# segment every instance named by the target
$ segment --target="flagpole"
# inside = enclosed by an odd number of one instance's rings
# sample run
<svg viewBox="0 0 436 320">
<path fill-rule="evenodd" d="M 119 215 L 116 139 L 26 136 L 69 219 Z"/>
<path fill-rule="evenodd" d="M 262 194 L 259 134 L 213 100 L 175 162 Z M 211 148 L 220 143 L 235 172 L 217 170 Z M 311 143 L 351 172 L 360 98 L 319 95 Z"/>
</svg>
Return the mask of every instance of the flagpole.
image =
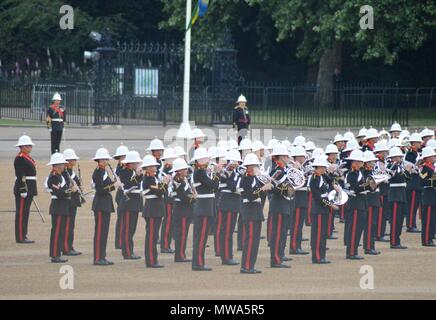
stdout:
<svg viewBox="0 0 436 320">
<path fill-rule="evenodd" d="M 186 25 L 185 30 L 188 29 L 185 33 L 185 45 L 184 68 L 183 96 L 183 119 L 178 132 L 177 136 L 181 138 L 190 138 L 191 129 L 189 123 L 189 111 L 190 89 L 190 71 L 191 35 L 191 28 L 188 28 L 191 19 L 192 5 L 192 0 L 186 0 Z"/>
</svg>

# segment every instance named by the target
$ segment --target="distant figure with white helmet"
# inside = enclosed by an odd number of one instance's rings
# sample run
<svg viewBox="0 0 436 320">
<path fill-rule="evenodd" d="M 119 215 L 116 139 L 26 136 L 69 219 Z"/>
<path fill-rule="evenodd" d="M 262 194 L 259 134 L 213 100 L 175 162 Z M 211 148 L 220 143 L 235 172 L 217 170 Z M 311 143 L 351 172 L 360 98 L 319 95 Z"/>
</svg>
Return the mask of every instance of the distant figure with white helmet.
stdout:
<svg viewBox="0 0 436 320">
<path fill-rule="evenodd" d="M 168 186 L 172 177 L 168 176 L 159 176 L 157 173 L 159 163 L 156 160 L 152 155 L 148 155 L 143 158 L 142 166 L 144 173 L 141 190 L 145 200 L 143 207 L 143 216 L 146 222 L 145 256 L 145 263 L 147 268 L 162 268 L 164 265 L 159 264 L 157 246 L 161 223 L 166 211 L 165 206 L 164 195 L 168 190 Z"/>
<path fill-rule="evenodd" d="M 186 253 L 187 242 L 189 230 L 193 215 L 193 207 L 196 200 L 197 194 L 195 189 L 189 180 L 189 167 L 185 160 L 181 158 L 174 160 L 171 172 L 174 176 L 172 183 L 175 194 L 175 201 L 173 210 L 174 226 L 174 235 L 175 249 L 174 262 L 179 263 L 192 262 L 191 258 L 187 260 Z"/>
<path fill-rule="evenodd" d="M 175 252 L 171 247 L 172 238 L 173 222 L 174 190 L 173 192 L 172 188 L 172 184 L 168 184 L 168 192 L 164 193 L 165 209 L 165 215 L 162 221 L 160 239 L 160 247 L 161 253 L 167 253 L 171 254 Z M 166 177 L 164 176 L 172 177 L 172 171 L 173 163 L 177 158 L 174 148 L 166 148 L 164 152 L 163 157 L 161 158 L 164 162 L 161 172 L 161 177 Z"/>
<path fill-rule="evenodd" d="M 94 213 L 95 222 L 94 237 L 94 265 L 103 266 L 113 265 L 113 262 L 106 259 L 106 248 L 110 222 L 110 216 L 112 212 L 115 212 L 112 195 L 111 193 L 121 186 L 120 182 L 117 179 L 115 175 L 112 179 L 108 174 L 107 169 L 111 157 L 107 149 L 102 147 L 97 150 L 94 158 L 93 159 L 97 165 L 92 176 L 92 182 L 95 187 L 95 194 L 92 205 L 92 210 Z"/>
<path fill-rule="evenodd" d="M 241 215 L 246 230 L 245 235 L 240 272 L 244 274 L 256 274 L 262 272 L 254 268 L 257 259 L 259 246 L 262 222 L 264 221 L 261 199 L 261 194 L 266 192 L 272 189 L 272 184 L 270 183 L 263 184 L 257 177 L 260 173 L 259 168 L 260 162 L 255 154 L 251 153 L 246 156 L 243 164 L 246 168 L 246 174 L 241 177 L 240 186 L 242 190 L 241 194 L 242 202 Z"/>
<path fill-rule="evenodd" d="M 52 169 L 46 181 L 45 185 L 47 190 L 51 195 L 51 202 L 49 211 L 51 216 L 52 225 L 50 239 L 50 255 L 52 263 L 64 263 L 69 260 L 62 258 L 62 249 L 65 238 L 66 220 L 70 213 L 70 209 L 71 193 L 77 191 L 63 175 L 67 162 L 61 153 L 53 153 L 48 164 Z"/>
<path fill-rule="evenodd" d="M 65 166 L 65 170 L 63 173 L 64 177 L 76 186 L 77 190 L 71 193 L 70 212 L 66 219 L 65 228 L 65 239 L 63 243 L 62 250 L 63 255 L 70 256 L 77 256 L 83 254 L 80 252 L 75 250 L 73 245 L 74 239 L 75 228 L 75 224 L 77 212 L 77 208 L 82 206 L 85 200 L 85 199 L 82 195 L 82 183 L 80 175 L 74 169 L 78 164 L 77 162 L 79 159 L 74 150 L 70 148 L 64 150 L 63 154 L 64 158 L 67 162 Z"/>
<path fill-rule="evenodd" d="M 407 182 L 406 194 L 407 198 L 406 221 L 407 232 L 412 233 L 418 233 L 420 232 L 417 227 L 416 219 L 419 207 L 420 207 L 421 203 L 422 188 L 418 170 L 418 162 L 420 157 L 420 153 L 422 144 L 422 139 L 420 133 L 414 133 L 410 135 L 409 141 L 410 145 L 407 150 L 405 155 L 405 159 L 406 163 L 412 164 L 415 169 L 411 172 L 410 178 Z"/>
<path fill-rule="evenodd" d="M 405 156 L 399 147 L 394 147 L 389 150 L 388 160 L 392 161 L 388 164 L 387 169 L 391 177 L 389 181 L 389 189 L 388 194 L 389 208 L 390 236 L 390 247 L 393 249 L 407 249 L 407 247 L 402 245 L 400 237 L 401 236 L 404 218 L 406 211 L 406 205 L 407 201 L 406 192 L 407 181 L 410 177 L 412 167 L 410 164 L 405 166 L 403 160 Z"/>
<path fill-rule="evenodd" d="M 428 146 L 422 150 L 422 159 L 423 163 L 420 172 L 420 177 L 423 185 L 422 208 L 422 219 L 421 242 L 423 246 L 432 247 L 436 246 L 433 241 L 435 235 L 436 219 L 436 175 L 435 171 L 436 153 L 432 147 Z"/>
<path fill-rule="evenodd" d="M 200 147 L 195 151 L 191 161 L 195 161 L 195 169 L 193 175 L 193 184 L 197 191 L 197 200 L 194 205 L 194 228 L 192 268 L 193 271 L 209 271 L 213 270 L 205 265 L 205 250 L 212 220 L 215 214 L 215 194 L 219 188 L 219 180 L 220 180 L 218 165 L 216 167 L 218 170 L 212 172 L 209 168 L 210 156 L 205 148 Z"/>
<path fill-rule="evenodd" d="M 140 165 L 142 160 L 138 152 L 130 150 L 122 162 L 123 166 L 118 175 L 119 180 L 123 194 L 119 206 L 119 213 L 122 218 L 121 241 L 122 255 L 125 260 L 139 260 L 141 257 L 134 254 L 134 242 L 133 238 L 137 227 L 138 215 L 142 208 L 141 184 L 143 175 Z"/>
<path fill-rule="evenodd" d="M 233 111 L 233 119 L 232 123 L 234 128 L 236 127 L 238 131 L 238 146 L 241 141 L 247 134 L 251 121 L 250 117 L 248 113 L 247 105 L 247 101 L 246 97 L 242 94 L 237 98 L 236 105 Z"/>
<path fill-rule="evenodd" d="M 122 249 L 122 243 L 121 232 L 123 228 L 123 220 L 121 215 L 119 211 L 120 203 L 123 196 L 123 191 L 121 187 L 119 187 L 116 192 L 115 197 L 115 202 L 117 206 L 117 216 L 115 228 L 115 249 Z M 125 158 L 129 150 L 125 145 L 121 144 L 121 145 L 117 147 L 115 154 L 113 157 L 117 162 L 117 165 L 115 169 L 115 173 L 118 177 L 124 165 L 122 162 Z"/>
<path fill-rule="evenodd" d="M 389 206 L 388 197 L 389 185 L 388 181 L 379 184 L 379 193 L 380 205 L 378 211 L 375 216 L 375 241 L 385 242 L 389 242 L 389 240 L 385 239 L 386 227 L 388 219 Z M 374 170 L 381 174 L 387 174 L 386 164 L 389 148 L 386 141 L 379 141 L 375 146 L 374 153 L 377 159 L 375 165 Z"/>
<path fill-rule="evenodd" d="M 62 99 L 59 93 L 57 91 L 52 98 L 52 105 L 48 108 L 46 114 L 47 114 L 46 121 L 48 130 L 49 129 L 51 137 L 51 154 L 52 154 L 58 151 L 60 152 L 60 145 L 64 129 L 64 124 L 66 120 L 66 113 L 65 109 L 61 104 Z"/>
<path fill-rule="evenodd" d="M 29 155 L 32 151 L 34 144 L 29 136 L 24 135 L 19 138 L 17 145 L 15 146 L 19 148 L 19 153 L 15 156 L 14 165 L 15 174 L 14 193 L 16 206 L 15 221 L 15 239 L 16 243 L 29 244 L 35 242 L 27 238 L 30 209 L 34 196 L 37 196 L 36 171 L 36 164 L 34 159 Z"/>
</svg>

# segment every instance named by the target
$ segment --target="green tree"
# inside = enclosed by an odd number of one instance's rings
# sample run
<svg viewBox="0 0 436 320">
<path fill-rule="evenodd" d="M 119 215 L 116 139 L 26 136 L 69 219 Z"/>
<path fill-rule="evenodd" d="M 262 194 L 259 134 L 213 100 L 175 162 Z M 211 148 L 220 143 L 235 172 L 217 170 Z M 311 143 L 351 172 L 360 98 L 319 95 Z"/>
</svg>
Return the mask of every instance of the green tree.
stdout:
<svg viewBox="0 0 436 320">
<path fill-rule="evenodd" d="M 21 61 L 27 58 L 34 59 L 46 57 L 47 47 L 54 56 L 61 56 L 65 61 L 80 60 L 83 55 L 82 51 L 96 45 L 87 37 L 91 30 L 101 30 L 106 25 L 110 27 L 116 37 L 123 29 L 129 26 L 126 20 L 120 15 L 115 14 L 106 18 L 100 17 L 94 18 L 84 11 L 74 7 L 74 30 L 60 30 L 59 21 L 62 15 L 59 11 L 64 2 L 60 0 L 3 0 L 0 4 L 0 58 L 3 62 L 8 61 L 13 64 L 16 60 Z"/>
<path fill-rule="evenodd" d="M 221 0 L 213 2 L 205 20 L 194 27 L 194 40 L 213 45 L 220 30 L 226 26 L 236 27 L 240 21 L 240 13 L 244 12 L 242 6 L 247 5 L 258 7 L 262 13 L 271 17 L 277 32 L 276 41 L 285 41 L 290 39 L 298 43 L 297 56 L 310 62 L 319 64 L 317 82 L 326 94 L 322 99 L 324 103 L 330 102 L 333 85 L 333 68 L 341 66 L 343 46 L 350 47 L 352 56 L 363 60 L 380 59 L 386 64 L 392 64 L 398 59 L 401 52 L 411 50 L 417 50 L 429 36 L 436 25 L 436 3 L 431 0 L 331 0 L 327 1 L 317 0 Z M 166 12 L 171 15 L 161 26 L 165 28 L 179 28 L 183 31 L 185 0 L 175 0 L 170 2 L 164 0 Z M 359 23 L 361 18 L 360 9 L 362 5 L 371 5 L 374 10 L 374 29 L 362 30 Z M 260 50 L 266 50 L 265 46 L 269 42 L 265 39 L 273 33 L 259 33 L 258 46 Z"/>
</svg>

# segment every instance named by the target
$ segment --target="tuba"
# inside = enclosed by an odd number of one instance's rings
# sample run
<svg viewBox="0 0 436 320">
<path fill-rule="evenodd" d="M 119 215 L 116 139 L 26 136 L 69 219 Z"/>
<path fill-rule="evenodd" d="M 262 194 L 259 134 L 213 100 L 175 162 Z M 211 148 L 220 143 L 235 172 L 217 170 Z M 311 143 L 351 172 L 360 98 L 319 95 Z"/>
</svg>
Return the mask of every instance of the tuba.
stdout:
<svg viewBox="0 0 436 320">
<path fill-rule="evenodd" d="M 341 187 L 340 192 L 338 192 L 335 190 L 330 191 L 329 195 L 328 193 L 328 198 L 330 202 L 337 206 L 341 206 L 345 204 L 348 200 L 348 195 Z"/>
</svg>

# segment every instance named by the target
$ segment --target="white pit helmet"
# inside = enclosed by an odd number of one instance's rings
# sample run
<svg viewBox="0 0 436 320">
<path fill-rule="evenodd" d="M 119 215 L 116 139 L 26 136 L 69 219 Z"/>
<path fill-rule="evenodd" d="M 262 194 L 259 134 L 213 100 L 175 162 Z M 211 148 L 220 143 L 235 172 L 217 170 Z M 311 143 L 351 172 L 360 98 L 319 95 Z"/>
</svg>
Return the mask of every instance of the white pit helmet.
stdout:
<svg viewBox="0 0 436 320">
<path fill-rule="evenodd" d="M 53 96 L 52 101 L 62 101 L 62 99 L 59 93 L 57 91 Z"/>
<path fill-rule="evenodd" d="M 175 154 L 175 149 L 173 148 L 166 148 L 164 151 L 163 155 L 161 159 L 163 160 L 172 159 L 176 159 L 177 157 L 176 152 Z"/>
<path fill-rule="evenodd" d="M 202 147 L 198 147 L 194 152 L 193 159 L 192 157 L 191 161 L 196 161 L 202 159 L 210 159 L 209 154 L 206 148 Z"/>
<path fill-rule="evenodd" d="M 305 148 L 302 146 L 296 146 L 292 149 L 291 154 L 292 157 L 297 157 L 301 156 L 305 157 L 307 154 Z"/>
<path fill-rule="evenodd" d="M 141 163 L 142 161 L 142 160 L 138 152 L 134 151 L 130 151 L 126 154 L 126 158 L 122 161 L 123 164 L 134 163 Z"/>
<path fill-rule="evenodd" d="M 308 140 L 304 146 L 306 151 L 310 152 L 314 150 L 316 147 L 314 143 L 315 142 L 309 141 Z"/>
<path fill-rule="evenodd" d="M 313 163 L 312 162 L 312 167 L 327 167 L 329 166 L 327 160 L 323 155 L 315 157 Z"/>
<path fill-rule="evenodd" d="M 74 150 L 70 148 L 64 150 L 63 155 L 65 160 L 78 160 L 80 159 L 76 154 Z"/>
<path fill-rule="evenodd" d="M 64 158 L 62 153 L 57 152 L 53 154 L 52 153 L 50 160 L 50 162 L 46 165 L 53 165 L 64 164 L 68 163 Z"/>
<path fill-rule="evenodd" d="M 27 135 L 22 135 L 19 139 L 17 144 L 14 146 L 18 147 L 22 146 L 26 146 L 30 145 L 33 146 L 35 145 L 32 141 L 30 137 Z"/>
<path fill-rule="evenodd" d="M 176 156 L 179 157 L 186 156 L 187 154 L 183 148 L 184 147 L 177 146 L 174 148 Z"/>
<path fill-rule="evenodd" d="M 358 131 L 360 132 L 358 133 L 357 138 L 365 138 L 367 134 L 367 129 L 364 127 Z"/>
<path fill-rule="evenodd" d="M 371 162 L 379 160 L 375 157 L 375 156 L 373 152 L 369 150 L 368 150 L 363 153 L 364 161 L 365 162 Z"/>
<path fill-rule="evenodd" d="M 279 143 L 274 146 L 272 151 L 270 155 L 272 156 L 276 156 L 285 155 L 289 156 L 289 153 L 287 149 L 283 144 Z"/>
<path fill-rule="evenodd" d="M 95 160 L 110 160 L 111 158 L 107 149 L 102 147 L 97 150 L 94 158 L 92 159 Z"/>
<path fill-rule="evenodd" d="M 252 141 L 250 139 L 246 138 L 245 138 L 243 139 L 242 139 L 239 146 L 239 150 L 251 150 L 252 148 Z"/>
<path fill-rule="evenodd" d="M 421 158 L 424 159 L 428 157 L 436 156 L 435 150 L 431 147 L 425 147 L 424 149 L 423 147 L 422 154 Z"/>
<path fill-rule="evenodd" d="M 261 163 L 256 155 L 252 153 L 250 153 L 246 155 L 245 160 L 244 158 L 243 166 L 254 165 L 261 165 Z"/>
<path fill-rule="evenodd" d="M 304 145 L 306 142 L 306 138 L 300 134 L 299 136 L 295 137 L 294 142 L 293 140 L 293 145 L 295 146 L 300 145 Z"/>
<path fill-rule="evenodd" d="M 390 132 L 401 132 L 402 130 L 401 125 L 399 123 L 395 122 L 394 122 L 391 127 L 389 131 Z"/>
<path fill-rule="evenodd" d="M 237 101 L 238 105 L 240 102 L 244 102 L 247 103 L 247 101 L 246 97 L 242 94 L 238 97 Z"/>
<path fill-rule="evenodd" d="M 116 150 L 115 155 L 113 155 L 113 158 L 124 156 L 126 156 L 129 151 L 127 146 L 126 148 L 126 146 L 121 144 Z"/>
<path fill-rule="evenodd" d="M 397 157 L 404 157 L 404 155 L 400 148 L 398 147 L 392 147 L 389 151 L 389 153 L 388 158 Z"/>
<path fill-rule="evenodd" d="M 355 140 L 355 136 L 354 133 L 349 130 L 346 132 L 345 133 L 343 137 L 345 140 L 346 141 Z"/>
<path fill-rule="evenodd" d="M 164 150 L 165 148 L 161 140 L 156 138 L 150 142 L 149 148 L 148 146 L 147 150 L 149 151 L 160 150 Z"/>
<path fill-rule="evenodd" d="M 336 145 L 332 144 L 331 144 L 327 145 L 327 146 L 325 150 L 325 153 L 326 155 L 331 154 L 339 154 L 339 151 Z"/>
<path fill-rule="evenodd" d="M 174 160 L 172 168 L 170 171 L 172 173 L 181 170 L 186 169 L 190 168 L 189 167 L 185 160 L 180 158 L 175 160 Z"/>
<path fill-rule="evenodd" d="M 258 151 L 266 148 L 262 142 L 263 141 L 258 140 L 253 142 L 251 148 L 253 152 L 257 152 Z"/>
<path fill-rule="evenodd" d="M 346 160 L 355 161 L 359 161 L 364 162 L 365 159 L 364 158 L 363 152 L 360 150 L 353 150 L 348 158 L 346 158 Z"/>
<path fill-rule="evenodd" d="M 201 129 L 199 128 L 194 128 L 192 131 L 191 135 L 191 139 L 202 138 L 206 137 L 205 136 Z"/>
<path fill-rule="evenodd" d="M 232 162 L 242 162 L 241 155 L 239 151 L 234 149 L 228 151 L 226 156 L 225 159 L 226 160 Z"/>
<path fill-rule="evenodd" d="M 147 155 L 143 158 L 141 166 L 142 168 L 152 166 L 158 166 L 159 164 L 157 162 L 155 157 L 151 155 Z"/>
</svg>

